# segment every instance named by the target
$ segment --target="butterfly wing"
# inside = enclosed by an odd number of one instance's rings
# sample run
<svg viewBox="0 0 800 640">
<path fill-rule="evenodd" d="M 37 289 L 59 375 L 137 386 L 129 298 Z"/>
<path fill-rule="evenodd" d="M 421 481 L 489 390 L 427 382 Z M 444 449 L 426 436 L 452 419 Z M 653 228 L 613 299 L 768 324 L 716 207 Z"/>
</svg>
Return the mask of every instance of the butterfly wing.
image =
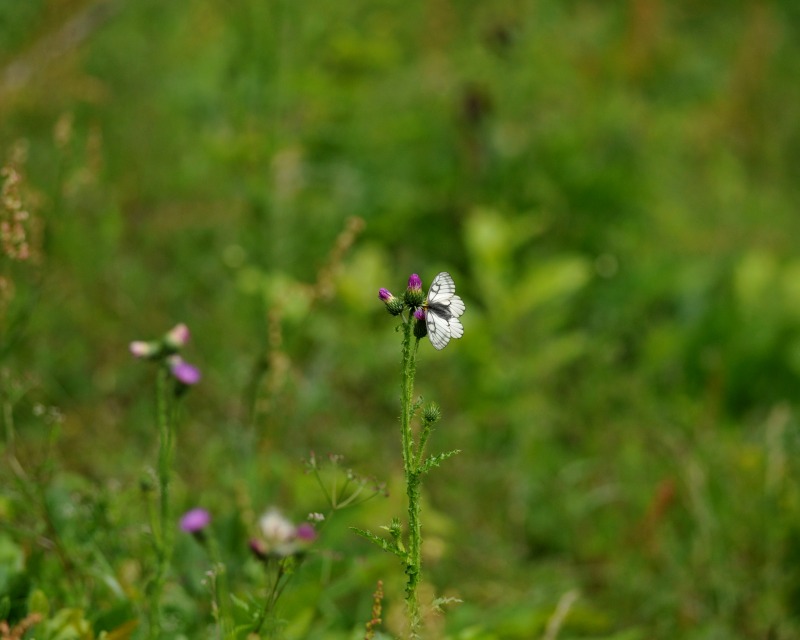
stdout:
<svg viewBox="0 0 800 640">
<path fill-rule="evenodd" d="M 432 344 L 437 350 L 441 350 L 447 345 L 451 338 L 451 329 L 449 321 L 430 309 L 427 309 L 425 314 L 428 333 L 428 336 Z"/>
<path fill-rule="evenodd" d="M 451 338 L 460 338 L 463 334 L 463 326 L 458 318 L 465 312 L 465 305 L 462 299 L 455 294 L 455 284 L 449 273 L 441 272 L 434 279 L 429 290 L 426 302 L 426 320 L 429 338 L 436 349 L 440 350 L 445 347 Z"/>
</svg>

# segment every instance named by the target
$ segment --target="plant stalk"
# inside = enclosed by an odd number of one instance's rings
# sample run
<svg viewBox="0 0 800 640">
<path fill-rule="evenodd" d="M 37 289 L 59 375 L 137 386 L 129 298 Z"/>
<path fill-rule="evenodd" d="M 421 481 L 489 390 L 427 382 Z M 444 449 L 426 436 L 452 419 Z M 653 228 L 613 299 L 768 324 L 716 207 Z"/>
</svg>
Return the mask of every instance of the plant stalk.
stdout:
<svg viewBox="0 0 800 640">
<path fill-rule="evenodd" d="M 407 610 L 410 623 L 410 634 L 412 638 L 418 637 L 420 623 L 419 602 L 417 590 L 421 576 L 421 551 L 420 488 L 421 480 L 417 458 L 414 451 L 413 433 L 411 425 L 414 411 L 413 396 L 417 349 L 419 342 L 418 337 L 412 346 L 413 321 L 411 316 L 404 325 L 404 334 L 402 348 L 401 417 L 401 430 L 404 470 L 408 500 L 408 514 L 409 540 L 405 571 L 407 576 L 406 595 Z"/>
</svg>

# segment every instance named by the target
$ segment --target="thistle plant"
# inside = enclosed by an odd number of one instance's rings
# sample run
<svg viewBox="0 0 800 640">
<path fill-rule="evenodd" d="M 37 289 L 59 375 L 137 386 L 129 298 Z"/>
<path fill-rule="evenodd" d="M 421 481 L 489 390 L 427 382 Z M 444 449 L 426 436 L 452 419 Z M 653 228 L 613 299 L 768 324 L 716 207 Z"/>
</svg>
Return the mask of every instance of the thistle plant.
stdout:
<svg viewBox="0 0 800 640">
<path fill-rule="evenodd" d="M 252 634 L 259 637 L 268 620 L 271 625 L 267 627 L 267 637 L 274 637 L 278 623 L 274 612 L 278 601 L 292 577 L 306 555 L 308 548 L 318 536 L 314 527 L 309 521 L 296 526 L 284 516 L 279 509 L 272 507 L 258 521 L 259 535 L 250 540 L 250 549 L 263 566 L 266 580 L 265 596 L 261 604 L 254 609 L 256 614 L 251 630 Z"/>
<path fill-rule="evenodd" d="M 399 558 L 407 578 L 405 596 L 411 638 L 420 638 L 421 622 L 418 589 L 422 574 L 421 544 L 422 539 L 421 504 L 422 481 L 429 471 L 460 451 L 456 450 L 431 455 L 425 452 L 434 426 L 440 419 L 442 413 L 436 403 L 427 403 L 424 407 L 421 399 L 414 400 L 414 384 L 417 354 L 420 340 L 427 335 L 435 349 L 442 350 L 452 338 L 460 338 L 463 334 L 463 327 L 459 319 L 466 309 L 460 296 L 455 295 L 455 285 L 451 276 L 444 271 L 435 277 L 427 296 L 423 295 L 421 278 L 415 273 L 410 276 L 407 289 L 402 297 L 395 297 L 386 289 L 380 289 L 378 297 L 386 306 L 388 312 L 402 321 L 399 328 L 402 333 L 401 398 L 401 447 L 408 505 L 406 532 L 398 518 L 394 518 L 389 526 L 382 527 L 389 532 L 389 539 L 364 530 L 356 529 L 358 533 Z M 419 426 L 415 429 L 412 422 L 419 413 Z"/>
<path fill-rule="evenodd" d="M 160 604 L 174 545 L 174 523 L 170 498 L 170 488 L 174 456 L 177 413 L 179 401 L 189 387 L 199 382 L 201 375 L 199 369 L 184 361 L 178 351 L 189 342 L 190 330 L 183 324 L 179 324 L 157 341 L 134 341 L 129 344 L 130 352 L 134 357 L 153 361 L 158 364 L 156 387 L 156 409 L 159 438 L 159 448 L 157 466 L 157 506 L 149 500 L 148 508 L 155 561 L 155 574 L 148 589 L 150 626 L 149 637 L 156 640 L 161 634 L 161 608 Z M 150 489 L 150 482 L 144 481 L 143 488 Z"/>
</svg>

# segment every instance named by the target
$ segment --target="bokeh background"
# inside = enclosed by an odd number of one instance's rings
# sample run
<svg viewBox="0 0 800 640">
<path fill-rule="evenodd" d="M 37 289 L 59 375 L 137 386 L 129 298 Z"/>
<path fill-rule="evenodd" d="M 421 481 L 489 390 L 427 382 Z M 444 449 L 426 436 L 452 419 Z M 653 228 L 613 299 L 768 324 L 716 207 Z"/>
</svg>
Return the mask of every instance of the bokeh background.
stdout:
<svg viewBox="0 0 800 640">
<path fill-rule="evenodd" d="M 31 482 L 27 494 L 8 464 L 1 465 L 0 591 L 46 592 L 52 608 L 81 607 L 98 631 L 136 614 L 147 573 L 146 517 L 138 482 L 156 457 L 151 368 L 129 357 L 129 340 L 156 337 L 182 320 L 194 334 L 186 357 L 203 370 L 202 384 L 188 395 L 178 438 L 176 502 L 210 508 L 238 589 L 248 587 L 246 519 L 274 504 L 298 520 L 326 505 L 300 461 L 310 452 L 343 454 L 352 469 L 387 483 L 391 495 L 336 514 L 281 604 L 288 638 L 362 638 L 377 579 L 386 582 L 386 634 L 398 628 L 404 579 L 397 562 L 348 530 L 352 525 L 376 530 L 404 509 L 398 423 L 399 335 L 376 295 L 381 286 L 400 293 L 412 271 L 427 285 L 438 271 L 450 271 L 467 306 L 464 337 L 440 352 L 421 344 L 416 391 L 441 405 L 444 417 L 431 442 L 434 450 L 462 450 L 427 479 L 423 518 L 427 591 L 465 601 L 428 622 L 432 637 L 487 640 L 541 638 L 559 602 L 572 604 L 559 629 L 559 638 L 800 638 L 800 511 L 797 403 L 800 367 L 800 5 L 793 0 L 579 0 L 298 2 L 291 0 L 0 0 L 0 161 L 19 170 L 32 257 L 0 262 L 5 283 L 0 354 L 5 453 L 13 418 L 16 455 Z M 202 554 L 189 538 L 180 539 L 169 595 L 174 636 L 202 637 L 211 621 Z M 55 536 L 70 560 L 66 566 L 44 542 Z"/>
</svg>

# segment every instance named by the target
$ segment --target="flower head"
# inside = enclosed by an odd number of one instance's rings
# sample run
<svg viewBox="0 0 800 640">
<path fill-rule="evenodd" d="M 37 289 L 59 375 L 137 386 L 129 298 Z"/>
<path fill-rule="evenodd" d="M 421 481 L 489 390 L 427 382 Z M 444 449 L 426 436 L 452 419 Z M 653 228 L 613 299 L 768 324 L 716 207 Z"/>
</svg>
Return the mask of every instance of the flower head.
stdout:
<svg viewBox="0 0 800 640">
<path fill-rule="evenodd" d="M 419 339 L 423 338 L 427 334 L 426 311 L 422 308 L 417 308 L 413 314 L 414 322 L 414 326 L 413 328 L 415 337 Z"/>
<path fill-rule="evenodd" d="M 387 303 L 394 298 L 393 294 L 385 288 L 381 288 L 378 295 L 379 299 L 385 303 Z"/>
<path fill-rule="evenodd" d="M 171 329 L 163 338 L 164 345 L 169 349 L 176 351 L 188 343 L 191 335 L 189 330 L 186 324 L 180 323 Z"/>
<path fill-rule="evenodd" d="M 378 295 L 379 299 L 385 303 L 387 311 L 394 316 L 401 314 L 404 308 L 403 300 L 394 296 L 391 292 L 384 288 L 381 288 Z"/>
<path fill-rule="evenodd" d="M 422 290 L 422 283 L 418 274 L 414 273 L 409 278 L 408 283 L 408 287 L 404 295 L 404 303 L 411 308 L 418 308 L 424 303 L 424 294 Z"/>
<path fill-rule="evenodd" d="M 310 542 L 316 539 L 317 534 L 312 524 L 307 522 L 299 525 L 296 530 L 296 536 L 298 540 L 306 542 Z"/>
<path fill-rule="evenodd" d="M 441 417 L 441 412 L 440 408 L 437 403 L 433 402 L 429 402 L 423 409 L 423 421 L 427 424 L 431 425 L 439 421 Z"/>
<path fill-rule="evenodd" d="M 252 539 L 249 544 L 251 549 L 256 556 L 263 559 L 272 556 L 284 557 L 299 553 L 316 538 L 316 532 L 312 524 L 306 523 L 296 526 L 290 521 L 276 508 L 270 508 L 259 520 L 260 537 Z"/>
<path fill-rule="evenodd" d="M 200 508 L 194 508 L 183 515 L 180 521 L 180 527 L 184 532 L 195 534 L 203 530 L 210 524 L 211 518 L 210 514 L 207 510 Z"/>
<path fill-rule="evenodd" d="M 200 370 L 196 367 L 186 362 L 179 355 L 171 355 L 167 361 L 172 375 L 182 384 L 190 386 L 199 382 L 201 378 Z"/>
<path fill-rule="evenodd" d="M 156 357 L 159 353 L 161 348 L 159 342 L 150 342 L 137 340 L 131 342 L 129 345 L 129 350 L 134 357 L 142 359 L 150 359 Z"/>
</svg>

